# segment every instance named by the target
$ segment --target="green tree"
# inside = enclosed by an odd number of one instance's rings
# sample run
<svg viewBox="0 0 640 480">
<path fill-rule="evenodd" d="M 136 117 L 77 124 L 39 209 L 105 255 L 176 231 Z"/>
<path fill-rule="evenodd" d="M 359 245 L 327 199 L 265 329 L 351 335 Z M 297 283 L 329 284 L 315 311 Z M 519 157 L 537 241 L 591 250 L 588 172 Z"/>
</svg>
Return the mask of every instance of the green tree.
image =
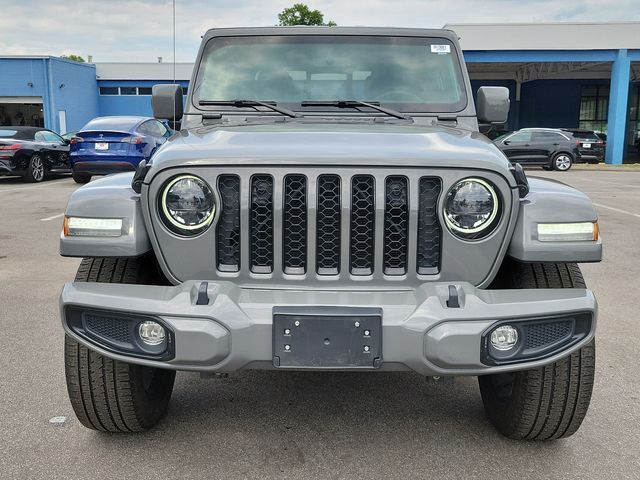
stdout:
<svg viewBox="0 0 640 480">
<path fill-rule="evenodd" d="M 72 54 L 68 54 L 70 55 L 62 55 L 61 58 L 65 58 L 65 59 L 81 63 L 85 63 L 85 62 L 84 58 L 78 55 Z"/>
<path fill-rule="evenodd" d="M 324 22 L 324 14 L 318 10 L 311 10 L 306 4 L 300 3 L 295 3 L 292 7 L 284 9 L 278 16 L 279 22 L 279 26 L 305 25 L 310 26 L 336 26 L 337 24 L 332 21 Z"/>
</svg>

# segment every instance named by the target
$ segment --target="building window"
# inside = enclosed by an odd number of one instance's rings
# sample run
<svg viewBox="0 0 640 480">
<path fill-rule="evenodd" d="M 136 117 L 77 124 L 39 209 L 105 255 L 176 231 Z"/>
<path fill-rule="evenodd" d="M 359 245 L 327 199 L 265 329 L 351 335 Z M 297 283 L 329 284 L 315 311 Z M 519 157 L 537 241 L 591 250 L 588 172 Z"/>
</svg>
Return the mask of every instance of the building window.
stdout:
<svg viewBox="0 0 640 480">
<path fill-rule="evenodd" d="M 580 109 L 579 126 L 581 129 L 598 131 L 607 133 L 607 125 L 609 98 L 609 86 L 583 86 L 582 88 Z"/>
<path fill-rule="evenodd" d="M 137 87 L 124 86 L 120 87 L 99 87 L 99 95 L 135 95 L 148 96 L 152 95 L 152 87 Z M 188 87 L 181 87 L 183 95 L 186 95 Z"/>
<path fill-rule="evenodd" d="M 119 95 L 119 88 L 117 87 L 100 87 L 99 90 L 100 95 Z"/>
<path fill-rule="evenodd" d="M 629 134 L 630 145 L 634 147 L 639 154 L 640 152 L 640 84 L 636 84 L 632 86 L 630 97 L 629 118 L 629 127 L 631 131 Z"/>
</svg>

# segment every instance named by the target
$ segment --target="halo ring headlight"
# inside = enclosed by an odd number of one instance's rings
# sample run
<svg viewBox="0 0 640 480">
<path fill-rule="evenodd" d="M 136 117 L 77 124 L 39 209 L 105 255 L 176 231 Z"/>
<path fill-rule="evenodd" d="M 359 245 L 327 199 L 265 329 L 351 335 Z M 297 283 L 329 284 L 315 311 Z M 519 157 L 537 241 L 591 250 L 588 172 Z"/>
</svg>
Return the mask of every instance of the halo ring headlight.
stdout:
<svg viewBox="0 0 640 480">
<path fill-rule="evenodd" d="M 186 235 L 195 235 L 207 229 L 215 215 L 216 206 L 213 191 L 207 182 L 195 175 L 180 175 L 167 182 L 163 188 L 159 203 L 161 208 L 163 221 L 167 227 L 175 233 Z"/>
<path fill-rule="evenodd" d="M 445 198 L 443 215 L 447 226 L 453 234 L 461 238 L 471 240 L 486 236 L 492 232 L 499 219 L 501 207 L 499 197 L 494 186 L 487 181 L 479 178 L 465 178 L 454 184 L 449 190 Z"/>
</svg>

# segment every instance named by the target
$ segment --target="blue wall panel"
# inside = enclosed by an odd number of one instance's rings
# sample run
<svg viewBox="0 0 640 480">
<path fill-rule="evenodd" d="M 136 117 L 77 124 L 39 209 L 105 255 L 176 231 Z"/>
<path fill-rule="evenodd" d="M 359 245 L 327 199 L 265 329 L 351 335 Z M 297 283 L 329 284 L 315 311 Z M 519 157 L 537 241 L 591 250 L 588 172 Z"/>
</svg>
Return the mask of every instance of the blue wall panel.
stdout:
<svg viewBox="0 0 640 480">
<path fill-rule="evenodd" d="M 52 111 L 54 130 L 59 131 L 60 129 L 58 112 L 62 110 L 66 112 L 67 131 L 74 131 L 79 129 L 91 119 L 98 115 L 98 105 L 96 93 L 97 87 L 95 65 L 85 65 L 58 59 L 50 59 L 49 79 L 51 86 L 50 113 Z"/>
<path fill-rule="evenodd" d="M 44 63 L 42 59 L 0 58 L 0 96 L 36 96 L 43 97 L 46 86 L 44 76 Z M 28 86 L 30 82 L 33 86 Z"/>
<path fill-rule="evenodd" d="M 95 66 L 73 62 L 52 57 L 46 58 L 0 58 L 0 96 L 23 96 L 42 97 L 45 126 L 55 131 L 60 132 L 58 112 L 62 110 L 66 111 L 67 125 L 67 130 L 71 131 L 79 128 L 90 119 L 98 115 L 97 88 Z"/>
</svg>

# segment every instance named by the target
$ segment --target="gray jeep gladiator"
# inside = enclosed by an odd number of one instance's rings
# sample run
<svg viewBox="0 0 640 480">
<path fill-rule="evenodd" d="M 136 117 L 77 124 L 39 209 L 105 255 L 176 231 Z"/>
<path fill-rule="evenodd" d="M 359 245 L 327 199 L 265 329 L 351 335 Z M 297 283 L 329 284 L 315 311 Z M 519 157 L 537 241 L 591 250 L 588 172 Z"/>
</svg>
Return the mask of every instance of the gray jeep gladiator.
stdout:
<svg viewBox="0 0 640 480">
<path fill-rule="evenodd" d="M 559 182 L 527 177 L 480 132 L 506 120 L 509 107 L 508 91 L 500 87 L 480 87 L 475 103 L 457 36 L 446 30 L 374 28 L 275 28 L 211 29 L 203 38 L 185 102 L 179 85 L 155 85 L 151 102 L 155 117 L 181 124 L 178 132 L 134 173 L 108 176 L 77 189 L 68 201 L 60 246 L 62 256 L 83 257 L 74 282 L 65 284 L 60 299 L 68 391 L 75 414 L 85 427 L 108 432 L 140 431 L 154 426 L 166 412 L 177 370 L 224 374 L 244 369 L 359 371 L 413 371 L 428 377 L 477 376 L 487 417 L 501 433 L 511 438 L 548 440 L 570 436 L 578 429 L 587 412 L 594 380 L 596 303 L 576 264 L 602 260 L 596 212 L 587 196 Z"/>
</svg>

